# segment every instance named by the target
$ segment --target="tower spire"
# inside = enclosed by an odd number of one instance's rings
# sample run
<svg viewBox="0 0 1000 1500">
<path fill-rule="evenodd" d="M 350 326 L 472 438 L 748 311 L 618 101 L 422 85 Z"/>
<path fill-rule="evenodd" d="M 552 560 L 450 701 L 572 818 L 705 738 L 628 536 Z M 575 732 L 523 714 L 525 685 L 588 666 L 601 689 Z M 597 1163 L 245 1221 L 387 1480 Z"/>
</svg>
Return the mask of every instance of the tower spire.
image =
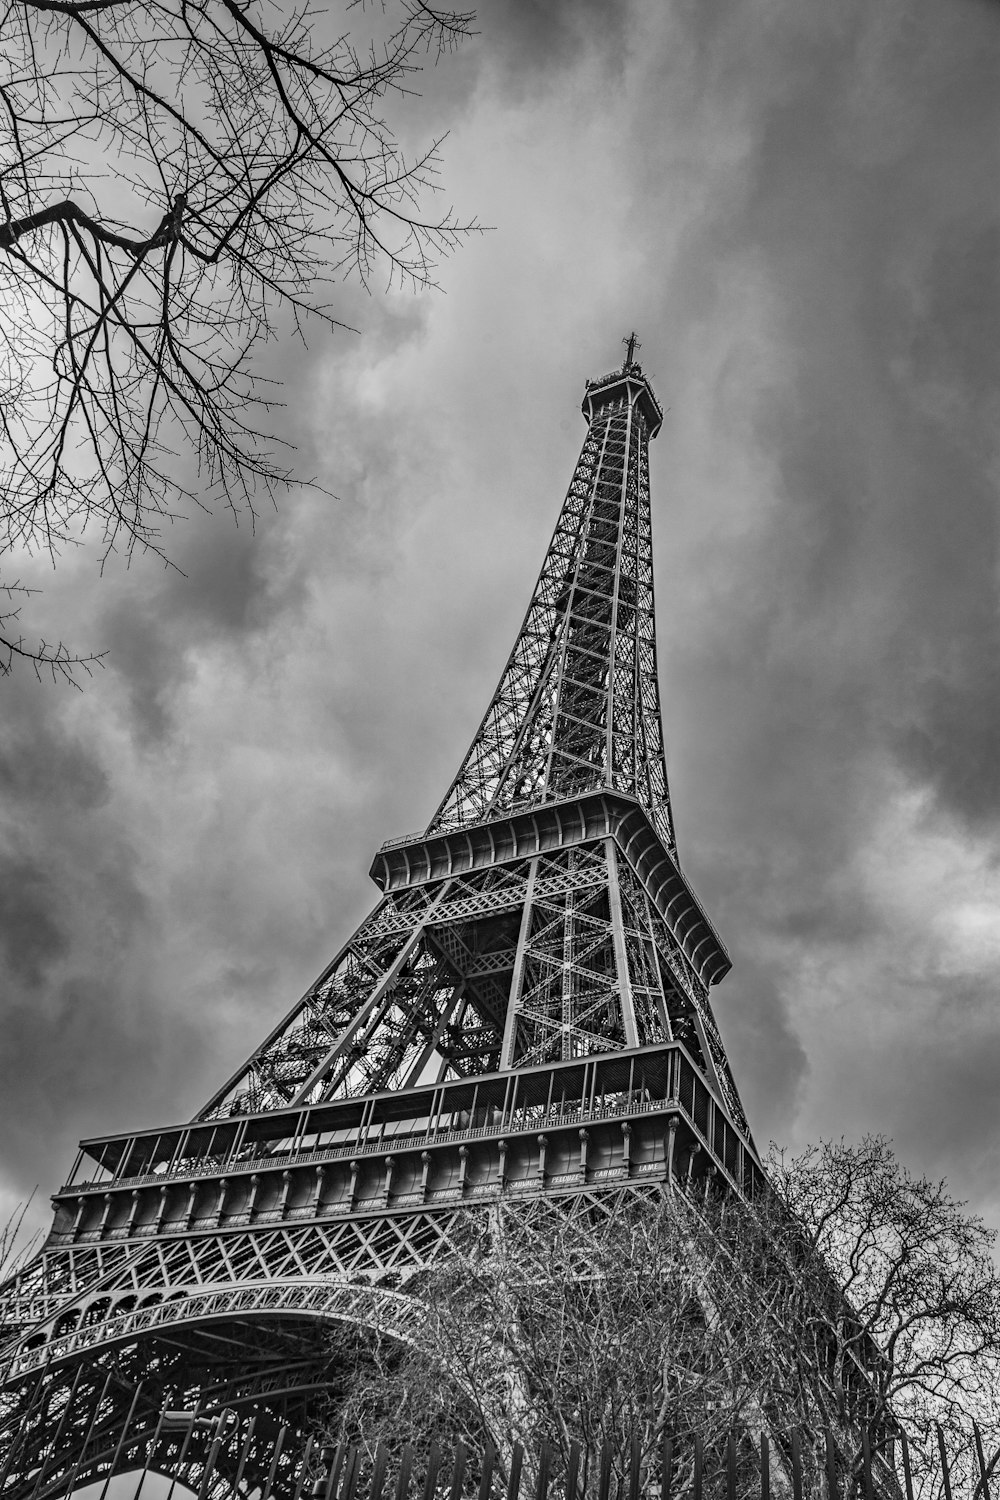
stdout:
<svg viewBox="0 0 1000 1500">
<path fill-rule="evenodd" d="M 662 423 L 662 413 L 650 384 L 631 360 L 637 343 L 633 333 L 624 369 L 587 382 L 582 408 L 589 428 L 524 621 L 489 707 L 455 779 L 431 821 L 428 832 L 452 828 L 598 788 L 615 789 L 640 801 L 672 856 L 675 844 L 665 762 L 656 655 L 648 444 Z"/>
</svg>

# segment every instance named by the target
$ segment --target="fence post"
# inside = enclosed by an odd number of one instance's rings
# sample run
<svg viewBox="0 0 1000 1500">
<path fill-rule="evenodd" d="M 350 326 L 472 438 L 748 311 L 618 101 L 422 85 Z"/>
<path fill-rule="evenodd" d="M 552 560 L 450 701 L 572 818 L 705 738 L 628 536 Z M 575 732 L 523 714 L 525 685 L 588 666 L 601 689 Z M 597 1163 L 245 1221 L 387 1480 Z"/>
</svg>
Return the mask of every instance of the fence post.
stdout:
<svg viewBox="0 0 1000 1500">
<path fill-rule="evenodd" d="M 45 1394 L 45 1377 L 52 1359 L 51 1346 L 47 1353 L 45 1363 L 39 1375 L 18 1425 L 17 1430 L 12 1436 L 7 1456 L 0 1471 L 0 1481 L 5 1480 L 17 1460 L 22 1449 L 22 1441 L 25 1437 L 36 1409 L 41 1409 Z M 80 1365 L 74 1379 L 69 1399 L 59 1426 L 57 1437 L 61 1432 L 74 1398 L 82 1369 Z"/>
<path fill-rule="evenodd" d="M 267 1479 L 261 1491 L 261 1500 L 268 1500 L 272 1493 L 274 1481 L 281 1453 L 287 1432 L 287 1426 L 283 1424 L 280 1429 L 274 1451 Z"/>
<path fill-rule="evenodd" d="M 374 1458 L 370 1489 L 369 1500 L 383 1500 L 383 1494 L 388 1464 L 388 1452 L 384 1441 L 380 1441 L 377 1446 Z"/>
<path fill-rule="evenodd" d="M 330 1477 L 330 1465 L 333 1461 L 333 1456 L 336 1452 L 336 1448 L 330 1448 L 327 1442 L 319 1450 L 319 1461 L 322 1467 L 322 1473 L 312 1480 L 312 1489 L 309 1493 L 313 1500 L 323 1500 L 327 1490 L 327 1482 Z M 235 1489 L 232 1493 L 237 1494 L 241 1492 Z M 200 1495 L 197 1500 L 202 1500 Z"/>
<path fill-rule="evenodd" d="M 413 1460 L 413 1446 L 407 1443 L 402 1450 L 400 1469 L 395 1490 L 394 1500 L 407 1500 Z"/>
<path fill-rule="evenodd" d="M 831 1430 L 828 1426 L 824 1429 L 825 1437 L 826 1473 L 827 1480 L 828 1500 L 838 1500 L 838 1483 L 836 1451 Z"/>
<path fill-rule="evenodd" d="M 568 1461 L 566 1479 L 566 1500 L 577 1500 L 578 1479 L 579 1473 L 581 1450 L 581 1444 L 577 1441 L 572 1441 Z"/>
<path fill-rule="evenodd" d="M 518 1442 L 514 1445 L 511 1460 L 510 1473 L 507 1491 L 507 1500 L 518 1500 L 522 1467 L 524 1455 L 524 1449 L 522 1443 Z"/>
<path fill-rule="evenodd" d="M 671 1435 L 665 1433 L 663 1438 L 661 1466 L 661 1500 L 671 1500 L 673 1444 Z"/>
<path fill-rule="evenodd" d="M 801 1444 L 799 1429 L 792 1429 L 791 1438 L 792 1480 L 793 1484 L 793 1500 L 803 1500 L 802 1487 Z"/>
<path fill-rule="evenodd" d="M 901 1451 L 904 1475 L 904 1483 L 906 1500 L 914 1500 L 908 1441 L 905 1432 L 901 1432 L 900 1437 Z"/>
<path fill-rule="evenodd" d="M 308 1467 L 315 1441 L 314 1435 L 310 1434 L 305 1451 L 302 1457 L 300 1470 L 294 1491 L 293 1500 L 301 1500 L 302 1494 L 308 1473 Z"/>
<path fill-rule="evenodd" d="M 488 1439 L 485 1447 L 481 1479 L 478 1494 L 478 1500 L 491 1500 L 492 1483 L 494 1470 L 496 1463 L 496 1450 L 491 1440 Z"/>
<path fill-rule="evenodd" d="M 254 1412 L 251 1417 L 238 1462 L 236 1474 L 233 1484 L 233 1493 L 240 1494 L 239 1487 L 242 1483 L 245 1466 L 249 1455 L 250 1446 L 254 1436 L 258 1413 Z"/>
<path fill-rule="evenodd" d="M 612 1455 L 609 1443 L 605 1443 L 602 1448 L 599 1475 L 598 1500 L 609 1500 L 612 1463 Z"/>
<path fill-rule="evenodd" d="M 216 1464 L 224 1439 L 224 1426 L 222 1417 L 220 1416 L 215 1437 L 210 1448 L 197 1495 L 196 1500 L 206 1500 L 209 1490 L 209 1482 L 215 1469 Z M 105 1500 L 102 1495 L 101 1500 Z"/>
<path fill-rule="evenodd" d="M 436 1489 L 438 1473 L 441 1465 L 441 1452 L 437 1441 L 433 1441 L 428 1455 L 427 1466 L 423 1495 L 423 1500 L 434 1500 Z M 350 1496 L 342 1497 L 342 1500 L 350 1500 Z"/>
<path fill-rule="evenodd" d="M 466 1465 L 467 1451 L 463 1442 L 457 1441 L 455 1449 L 449 1493 L 449 1500 L 460 1500 Z"/>
<path fill-rule="evenodd" d="M 409 1481 L 414 1465 L 414 1450 L 411 1442 L 403 1446 L 403 1451 L 399 1461 L 399 1472 L 396 1477 L 396 1495 L 393 1500 L 405 1500 L 409 1495 Z"/>
<path fill-rule="evenodd" d="M 767 1435 L 762 1431 L 760 1441 L 760 1477 L 761 1481 L 760 1488 L 761 1493 L 760 1500 L 770 1500 L 770 1476 L 769 1453 L 769 1441 Z"/>
<path fill-rule="evenodd" d="M 630 1448 L 630 1469 L 629 1500 L 640 1500 L 641 1465 L 642 1451 L 639 1435 L 637 1431 L 633 1429 Z"/>
<path fill-rule="evenodd" d="M 104 1482 L 100 1495 L 99 1500 L 105 1500 L 119 1459 L 123 1449 L 127 1433 L 138 1404 L 143 1387 L 143 1382 L 141 1379 L 137 1384 L 135 1392 L 111 1462 L 108 1474 Z M 199 1493 L 204 1489 L 205 1482 L 203 1478 Z"/>
<path fill-rule="evenodd" d="M 543 1440 L 540 1447 L 536 1491 L 536 1500 L 547 1500 L 551 1451 L 549 1443 Z"/>
<path fill-rule="evenodd" d="M 736 1443 L 734 1434 L 730 1431 L 727 1441 L 727 1500 L 736 1500 L 736 1479 L 737 1475 L 736 1456 Z"/>
<path fill-rule="evenodd" d="M 67 1497 L 71 1497 L 75 1489 L 76 1481 L 102 1405 L 105 1399 L 113 1378 L 114 1371 L 110 1370 L 107 1375 L 100 1395 L 95 1402 L 80 1448 L 78 1457 L 74 1463 L 70 1476 L 69 1488 L 66 1493 Z M 160 1423 L 164 1417 L 161 1409 Z M 174 1487 L 172 1483 L 171 1493 Z"/>
<path fill-rule="evenodd" d="M 980 1431 L 977 1423 L 973 1421 L 973 1428 L 976 1446 L 978 1462 L 981 1476 L 981 1484 L 983 1500 L 990 1500 L 990 1496 L 988 1480 L 988 1471 L 983 1448 Z"/>
<path fill-rule="evenodd" d="M 352 1444 L 348 1451 L 340 1497 L 340 1500 L 353 1500 L 361 1463 L 361 1451 L 359 1446 Z"/>
<path fill-rule="evenodd" d="M 870 1431 L 866 1428 L 862 1431 L 862 1457 L 865 1500 L 874 1500 L 874 1496 L 872 1472 Z"/>
<path fill-rule="evenodd" d="M 702 1438 L 700 1434 L 696 1434 L 694 1440 L 693 1500 L 702 1500 L 703 1464 L 703 1449 Z"/>
<path fill-rule="evenodd" d="M 142 1472 L 132 1500 L 138 1500 L 142 1493 L 142 1487 L 145 1483 L 145 1478 L 150 1470 L 150 1465 L 160 1437 L 160 1430 L 166 1410 L 164 1403 L 156 1420 L 156 1425 L 153 1429 L 153 1436 L 142 1452 Z M 253 1424 L 256 1420 L 256 1416 L 250 1424 L 250 1434 L 253 1430 Z M 243 1454 L 243 1463 L 246 1463 L 246 1454 Z M 240 1469 L 240 1478 L 243 1478 L 243 1470 Z M 247 1432 L 247 1444 L 251 1441 Z M 72 1487 L 68 1493 L 72 1496 Z"/>
<path fill-rule="evenodd" d="M 35 1400 L 41 1388 L 45 1373 L 51 1360 L 48 1358 L 38 1384 L 16 1434 L 12 1436 L 8 1457 L 0 1474 L 0 1486 L 12 1467 L 17 1457 L 21 1439 L 33 1412 Z M 78 1387 L 86 1366 L 80 1363 L 74 1376 L 69 1395 L 52 1442 L 51 1454 L 57 1455 L 62 1451 L 60 1445 L 63 1432 L 71 1414 Z M 45 1461 L 43 1461 L 36 1482 L 36 1489 L 44 1478 Z"/>
<path fill-rule="evenodd" d="M 948 1462 L 943 1433 L 940 1423 L 935 1423 L 938 1445 L 942 1468 L 942 1477 L 945 1500 L 952 1500 L 950 1477 Z"/>
<path fill-rule="evenodd" d="M 336 1491 L 343 1462 L 345 1446 L 341 1440 L 337 1445 L 329 1466 L 324 1493 L 324 1500 L 331 1500 Z"/>
</svg>

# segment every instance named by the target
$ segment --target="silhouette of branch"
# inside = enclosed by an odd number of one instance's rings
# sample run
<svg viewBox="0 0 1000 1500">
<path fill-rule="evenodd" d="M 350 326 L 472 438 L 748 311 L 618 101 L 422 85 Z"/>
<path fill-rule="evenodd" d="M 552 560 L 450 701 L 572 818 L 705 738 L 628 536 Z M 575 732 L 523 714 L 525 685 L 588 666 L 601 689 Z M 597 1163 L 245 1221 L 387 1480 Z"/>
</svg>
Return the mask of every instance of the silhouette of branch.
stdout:
<svg viewBox="0 0 1000 1500">
<path fill-rule="evenodd" d="M 164 555 L 163 527 L 192 506 L 251 512 L 294 478 L 268 423 L 279 393 L 259 368 L 262 346 L 289 326 L 301 336 L 308 321 L 345 329 L 330 300 L 330 286 L 348 277 L 418 288 L 433 285 L 434 265 L 477 225 L 422 207 L 438 189 L 439 140 L 411 160 L 389 124 L 389 98 L 410 93 L 413 73 L 470 34 L 471 15 L 397 0 L 395 22 L 361 48 L 305 4 L 286 11 L 251 0 L 10 0 L 2 9 L 5 46 L 0 67 L 0 131 L 5 136 L 0 177 L 0 559 L 14 551 L 59 553 L 66 544 L 96 531 L 106 557 L 145 548 Z M 3 643 L 7 668 L 21 654 L 57 671 L 85 664 L 57 647 L 31 650 L 19 639 Z"/>
</svg>

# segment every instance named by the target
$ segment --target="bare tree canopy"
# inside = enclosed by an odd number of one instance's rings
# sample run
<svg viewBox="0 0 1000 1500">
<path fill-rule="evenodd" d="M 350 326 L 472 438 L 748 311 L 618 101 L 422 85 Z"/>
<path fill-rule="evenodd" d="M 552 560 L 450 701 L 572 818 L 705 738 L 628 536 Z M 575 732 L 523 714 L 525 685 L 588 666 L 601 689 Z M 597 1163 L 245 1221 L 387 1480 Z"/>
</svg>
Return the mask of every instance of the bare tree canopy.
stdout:
<svg viewBox="0 0 1000 1500">
<path fill-rule="evenodd" d="M 752 1481 L 762 1432 L 774 1438 L 776 1464 L 791 1429 L 803 1434 L 802 1460 L 814 1478 L 823 1473 L 826 1431 L 834 1434 L 842 1473 L 859 1475 L 865 1431 L 886 1477 L 900 1458 L 893 1437 L 906 1432 L 916 1493 L 931 1496 L 940 1482 L 936 1424 L 943 1426 L 958 1477 L 971 1495 L 976 1477 L 973 1420 L 994 1463 L 1000 1443 L 997 1361 L 1000 1354 L 1000 1282 L 990 1254 L 993 1237 L 943 1186 L 906 1173 L 883 1138 L 867 1138 L 858 1146 L 826 1142 L 789 1158 L 772 1149 L 769 1168 L 774 1189 L 748 1203 L 731 1196 L 609 1194 L 603 1209 L 568 1210 L 557 1202 L 500 1204 L 459 1253 L 409 1286 L 427 1307 L 433 1335 L 422 1350 L 382 1344 L 339 1351 L 355 1367 L 347 1401 L 330 1418 L 330 1435 L 425 1454 L 432 1439 L 449 1449 L 461 1439 L 475 1454 L 491 1442 L 502 1456 L 519 1440 L 533 1453 L 546 1441 L 564 1468 L 574 1439 L 593 1455 L 606 1446 L 623 1470 L 634 1433 L 651 1463 L 666 1433 L 674 1436 L 678 1490 L 691 1482 L 691 1435 L 698 1434 L 722 1487 L 729 1432 L 743 1433 L 738 1462 Z"/>
<path fill-rule="evenodd" d="M 432 1440 L 448 1451 L 460 1440 L 480 1459 L 489 1442 L 507 1464 L 515 1441 L 536 1456 L 545 1442 L 554 1450 L 555 1472 L 564 1473 L 575 1440 L 592 1456 L 606 1449 L 623 1472 L 634 1435 L 651 1463 L 664 1435 L 698 1433 L 706 1447 L 724 1446 L 729 1431 L 760 1429 L 764 1402 L 771 1390 L 782 1326 L 755 1276 L 741 1273 L 740 1261 L 757 1262 L 757 1219 L 729 1212 L 722 1201 L 625 1192 L 591 1205 L 556 1200 L 502 1204 L 472 1227 L 467 1245 L 411 1289 L 428 1306 L 430 1334 L 424 1346 L 403 1351 L 384 1341 L 358 1362 L 358 1376 L 329 1436 L 386 1445 L 397 1454 L 407 1442 L 424 1462 Z M 678 1493 L 691 1485 L 693 1454 L 681 1444 L 676 1451 Z M 790 1426 L 801 1420 L 795 1381 L 788 1378 L 781 1416 Z"/>
<path fill-rule="evenodd" d="M 162 523 L 192 504 L 250 507 L 290 479 L 266 432 L 267 410 L 277 398 L 256 364 L 264 340 L 311 317 L 336 326 L 329 287 L 353 272 L 366 283 L 428 285 L 437 259 L 471 227 L 423 206 L 436 184 L 439 141 L 412 160 L 403 153 L 388 119 L 389 97 L 412 89 L 414 71 L 468 34 L 472 16 L 405 0 L 370 17 L 355 3 L 347 20 L 368 26 L 365 46 L 336 31 L 328 13 L 254 0 L 13 0 L 3 7 L 0 85 L 4 141 L 0 166 L 0 486 L 0 561 L 16 549 L 53 555 L 88 531 L 99 533 L 105 552 L 163 548 Z M 0 612 L 0 673 L 20 654 L 68 673 L 72 664 L 64 647 L 30 648 L 10 633 L 12 614 Z M 20 584 L 0 578 L 0 589 L 13 599 Z"/>
<path fill-rule="evenodd" d="M 818 1301 L 822 1290 L 807 1280 L 807 1265 L 829 1265 L 845 1299 L 839 1310 L 828 1303 L 828 1315 L 837 1333 L 837 1358 L 841 1367 L 871 1339 L 881 1351 L 881 1361 L 869 1367 L 874 1385 L 873 1420 L 891 1417 L 920 1441 L 930 1438 L 935 1422 L 967 1438 L 973 1419 L 988 1433 L 994 1447 L 1000 1444 L 1000 1282 L 993 1256 L 996 1234 L 949 1193 L 945 1182 L 909 1174 L 883 1136 L 867 1136 L 857 1146 L 827 1140 L 793 1158 L 772 1150 L 767 1167 L 778 1194 L 802 1226 L 815 1257 L 800 1269 L 806 1290 Z"/>
</svg>

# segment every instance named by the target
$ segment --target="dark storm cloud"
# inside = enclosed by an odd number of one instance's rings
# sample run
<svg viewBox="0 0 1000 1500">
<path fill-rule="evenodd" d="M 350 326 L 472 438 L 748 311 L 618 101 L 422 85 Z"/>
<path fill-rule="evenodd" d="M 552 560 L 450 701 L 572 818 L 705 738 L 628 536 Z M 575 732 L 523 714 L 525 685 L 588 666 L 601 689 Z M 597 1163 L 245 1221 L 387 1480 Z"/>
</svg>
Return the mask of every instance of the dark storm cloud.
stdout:
<svg viewBox="0 0 1000 1500">
<path fill-rule="evenodd" d="M 171 732 L 177 691 L 193 670 L 199 650 L 208 642 L 226 638 L 249 641 L 292 604 L 293 578 L 272 587 L 270 574 L 275 546 L 281 549 L 280 537 L 269 514 L 254 527 L 246 514 L 238 525 L 225 513 L 219 516 L 203 517 L 179 529 L 171 539 L 171 566 L 137 565 L 135 575 L 96 618 L 93 634 L 107 651 L 112 669 L 128 686 L 135 727 L 146 742 L 159 740 Z"/>
<path fill-rule="evenodd" d="M 947 224 L 917 297 L 906 298 L 892 288 L 893 260 L 900 248 L 880 215 L 852 228 L 850 247 L 829 251 L 844 217 L 838 193 L 823 174 L 806 189 L 805 163 L 798 161 L 795 212 L 815 225 L 814 259 L 786 253 L 788 222 L 781 209 L 787 177 L 760 193 L 756 214 L 770 258 L 783 269 L 784 307 L 800 358 L 794 392 L 772 403 L 762 439 L 779 455 L 784 489 L 796 512 L 813 511 L 812 556 L 786 572 L 785 599 L 798 587 L 817 616 L 827 608 L 844 614 L 861 579 L 892 607 L 868 635 L 864 675 L 853 674 L 854 706 L 842 704 L 841 734 L 863 742 L 885 727 L 873 722 L 872 705 L 879 700 L 900 719 L 894 743 L 912 772 L 935 787 L 944 807 L 975 819 L 997 813 L 1000 712 L 997 671 L 1000 643 L 996 606 L 997 512 L 994 482 L 983 463 L 982 419 L 1000 394 L 995 343 L 988 330 L 997 311 L 996 228 L 971 235 Z M 898 162 L 869 169 L 869 190 L 892 219 Z M 859 316 L 831 343 L 824 298 L 849 313 L 848 298 L 859 302 Z M 927 410 L 922 394 L 936 389 L 938 410 Z M 971 424 L 960 412 L 976 412 Z"/>
<path fill-rule="evenodd" d="M 994 473 L 990 472 L 990 430 L 1000 403 L 1000 352 L 991 331 L 1000 301 L 1000 225 L 953 224 L 931 258 L 918 315 L 911 318 L 907 373 L 918 392 L 949 393 L 936 414 L 924 415 L 924 433 L 913 433 L 928 461 L 925 471 L 933 481 L 923 488 L 916 522 L 922 567 L 913 579 L 915 608 L 907 641 L 920 695 L 899 731 L 898 750 L 916 775 L 934 785 L 944 804 L 973 822 L 1000 814 L 1000 622 L 997 615 L 998 525 L 1000 521 Z M 935 464 L 925 434 L 928 425 L 937 439 L 942 460 Z"/>
<path fill-rule="evenodd" d="M 46 839 L 39 836 L 40 824 L 53 831 L 59 817 L 77 808 L 96 809 L 106 802 L 109 794 L 108 780 L 87 749 L 57 726 L 41 721 L 30 734 L 10 719 L 0 729 L 0 939 L 4 979 L 0 989 L 0 1025 L 16 994 L 32 995 L 44 985 L 53 964 L 71 948 L 72 928 L 65 925 L 60 895 L 58 847 L 46 848 Z M 7 699 L 28 708 L 31 690 L 11 684 Z"/>
<path fill-rule="evenodd" d="M 754 953 L 751 945 L 744 940 L 731 950 L 737 973 L 712 997 L 717 1018 L 724 1031 L 728 1053 L 735 1061 L 742 1098 L 760 1147 L 764 1147 L 775 1120 L 792 1117 L 797 1106 L 799 1087 L 809 1065 L 805 1048 L 789 1022 L 788 1009 L 780 994 L 781 972 L 768 952 Z"/>
<path fill-rule="evenodd" d="M 109 655 L 115 673 L 128 688 L 133 731 L 143 743 L 157 742 L 167 736 L 172 726 L 173 693 L 190 668 L 184 649 L 172 636 L 164 619 L 158 617 L 159 592 L 152 591 L 140 600 L 129 597 L 113 605 L 99 616 L 100 642 Z"/>
<path fill-rule="evenodd" d="M 30 693 L 21 689 L 16 707 L 20 710 L 0 730 L 0 806 L 11 817 L 17 807 L 60 804 L 86 809 L 99 807 L 108 800 L 110 789 L 108 776 L 83 744 L 46 719 L 44 733 L 27 733 L 17 727 L 18 718 L 30 718 L 29 709 L 36 707 Z M 16 692 L 12 683 L 7 690 L 9 700 Z"/>
<path fill-rule="evenodd" d="M 22 984 L 30 991 L 40 987 L 50 964 L 68 949 L 68 937 L 58 926 L 54 916 L 54 891 L 44 872 L 27 860 L 3 857 L 0 861 L 0 950 L 7 973 L 14 984 Z"/>
<path fill-rule="evenodd" d="M 517 98 L 543 85 L 545 76 L 573 67 L 592 49 L 599 52 L 602 67 L 616 72 L 621 66 L 629 22 L 627 7 L 609 7 L 600 0 L 492 0 L 480 10 L 481 23 L 492 44 L 486 53 L 487 61 L 498 68 L 504 88 Z"/>
<path fill-rule="evenodd" d="M 125 1129 L 140 1119 L 149 1124 L 174 1114 L 178 1079 L 186 1078 L 194 1051 L 204 1040 L 204 1029 L 193 1029 L 184 1019 L 157 1011 L 168 998 L 155 983 L 126 986 L 109 979 L 107 958 L 99 973 L 78 975 L 48 987 L 44 1010 L 27 1002 L 3 1013 L 4 1048 L 0 1058 L 0 1088 L 4 1096 L 4 1137 L 3 1174 L 9 1189 L 23 1199 L 39 1184 L 44 1195 L 66 1177 L 78 1137 Z"/>
<path fill-rule="evenodd" d="M 109 807 L 112 781 L 90 748 L 65 732 L 48 700 L 20 684 L 11 684 L 9 696 L 20 708 L 17 728 L 9 721 L 0 731 L 0 1038 L 0 1090 L 4 1135 L 1 1178 L 24 1194 L 53 1170 L 53 1156 L 68 1153 L 84 1119 L 96 1129 L 98 1106 L 117 1091 L 138 1095 L 123 1084 L 120 1062 L 128 1049 L 129 1009 L 116 978 L 117 957 L 135 942 L 147 914 L 135 877 L 134 856 Z"/>
</svg>

